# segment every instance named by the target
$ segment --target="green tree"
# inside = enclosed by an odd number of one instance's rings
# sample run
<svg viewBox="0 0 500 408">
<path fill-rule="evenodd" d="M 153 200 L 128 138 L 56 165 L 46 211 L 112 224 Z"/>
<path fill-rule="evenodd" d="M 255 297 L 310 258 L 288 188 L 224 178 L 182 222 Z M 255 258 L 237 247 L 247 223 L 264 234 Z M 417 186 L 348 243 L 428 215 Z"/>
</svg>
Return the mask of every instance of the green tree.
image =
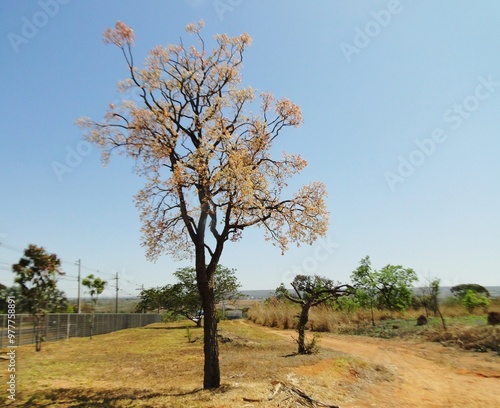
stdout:
<svg viewBox="0 0 500 408">
<path fill-rule="evenodd" d="M 392 311 L 399 311 L 404 310 L 410 306 L 413 294 L 411 288 L 414 282 L 418 280 L 417 276 L 413 269 L 409 268 L 404 268 L 400 265 L 386 265 L 380 271 L 372 270 L 369 255 L 361 260 L 360 265 L 352 274 L 351 278 L 357 291 L 357 296 L 361 304 L 370 306 L 372 318 L 372 324 L 375 325 L 373 310 L 375 306 Z"/>
<path fill-rule="evenodd" d="M 152 294 L 146 302 L 139 305 L 144 305 L 147 310 L 151 310 L 160 307 L 165 310 L 185 317 L 195 322 L 199 328 L 202 322 L 203 311 L 202 300 L 198 288 L 196 276 L 196 269 L 192 267 L 185 267 L 177 270 L 174 274 L 179 282 L 154 290 L 146 290 L 141 292 L 141 299 L 143 292 L 150 291 Z M 217 265 L 214 276 L 214 298 L 216 303 L 237 299 L 241 297 L 239 290 L 241 286 L 238 282 L 234 269 L 230 269 L 221 265 Z M 146 292 L 144 296 L 148 296 Z"/>
<path fill-rule="evenodd" d="M 413 293 L 411 288 L 418 278 L 413 269 L 409 268 L 404 268 L 400 265 L 385 265 L 376 275 L 377 285 L 377 289 L 379 292 L 379 302 L 382 307 L 392 311 L 401 311 L 407 309 L 411 304 Z"/>
<path fill-rule="evenodd" d="M 348 285 L 338 285 L 328 278 L 316 275 L 312 276 L 306 275 L 296 275 L 291 285 L 295 292 L 293 296 L 283 292 L 284 284 L 277 288 L 276 293 L 282 293 L 289 300 L 300 305 L 301 310 L 297 327 L 298 337 L 297 341 L 298 345 L 298 354 L 310 354 L 311 348 L 306 345 L 305 336 L 305 327 L 309 318 L 309 310 L 313 307 L 323 303 L 352 293 L 352 287 Z"/>
<path fill-rule="evenodd" d="M 268 238 L 284 252 L 291 243 L 311 243 L 327 232 L 326 188 L 322 182 L 314 182 L 301 188 L 290 197 L 283 197 L 290 178 L 304 169 L 308 163 L 298 155 L 283 153 L 281 158 L 273 158 L 273 143 L 284 129 L 302 124 L 301 108 L 287 99 L 276 99 L 268 92 L 261 93 L 260 108 L 255 109 L 255 90 L 240 86 L 243 54 L 252 39 L 245 33 L 237 37 L 215 35 L 213 50 L 208 50 L 201 34 L 203 22 L 187 25 L 186 30 L 194 35 L 196 46 L 173 45 L 155 48 L 149 53 L 144 69 L 135 66 L 131 49 L 134 41 L 133 29 L 118 21 L 114 29 L 105 30 L 104 41 L 119 46 L 124 56 L 130 78 L 120 83 L 120 90 L 127 92 L 131 87 L 139 90 L 140 102 L 125 101 L 119 106 L 111 104 L 103 121 L 97 122 L 84 117 L 77 123 L 87 130 L 86 139 L 96 144 L 101 150 L 103 159 L 108 160 L 112 151 L 120 152 L 133 159 L 138 173 L 146 178 L 146 185 L 136 196 L 136 203 L 141 212 L 143 240 L 149 258 L 155 259 L 167 252 L 178 258 L 194 258 L 197 284 L 204 312 L 204 389 L 220 387 L 220 374 L 214 274 L 227 242 L 241 240 L 245 228 L 261 226 Z"/>
<path fill-rule="evenodd" d="M 41 351 L 43 341 L 45 332 L 46 316 L 56 305 L 59 301 L 61 292 L 57 291 L 56 286 L 58 277 L 64 274 L 60 269 L 60 259 L 54 254 L 47 253 L 45 249 L 32 244 L 24 251 L 24 255 L 20 260 L 18 264 L 13 265 L 13 271 L 16 275 L 15 282 L 19 285 L 22 298 L 23 307 L 33 316 L 33 323 L 36 351 Z"/>
<path fill-rule="evenodd" d="M 481 307 L 485 309 L 490 305 L 490 301 L 487 296 L 478 293 L 477 291 L 469 289 L 462 293 L 459 299 L 460 304 L 470 313 L 473 313 L 476 308 Z"/>
<path fill-rule="evenodd" d="M 164 302 L 164 293 L 163 288 L 156 287 L 156 288 L 142 289 L 139 296 L 140 300 L 136 307 L 136 312 L 144 312 L 150 310 L 156 310 L 158 314 L 159 314 Z"/>
<path fill-rule="evenodd" d="M 163 306 L 165 310 L 184 317 L 196 323 L 197 327 L 201 327 L 203 314 L 202 308 L 202 304 L 196 284 L 194 286 L 185 285 L 181 283 L 177 283 L 172 285 L 168 285 L 164 287 L 164 301 Z"/>
<path fill-rule="evenodd" d="M 98 277 L 95 277 L 92 273 L 82 280 L 81 284 L 88 288 L 88 292 L 91 298 L 92 308 L 92 312 L 89 323 L 90 325 L 90 340 L 93 336 L 94 325 L 95 321 L 95 312 L 99 295 L 103 292 L 107 284 L 107 282 Z"/>
<path fill-rule="evenodd" d="M 465 295 L 467 291 L 472 291 L 477 294 L 480 295 L 484 296 L 488 298 L 490 297 L 490 293 L 489 292 L 484 286 L 477 284 L 470 283 L 468 284 L 460 284 L 452 287 L 450 290 L 453 295 L 460 299 L 461 298 Z"/>
<path fill-rule="evenodd" d="M 290 292 L 285 286 L 282 282 L 278 288 L 277 287 L 274 293 L 276 299 L 281 302 L 286 301 L 289 299 L 286 297 L 290 295 Z"/>
<path fill-rule="evenodd" d="M 16 298 L 16 312 L 20 313 L 24 312 L 19 303 L 22 297 L 20 287 L 16 285 L 10 287 L 0 284 L 0 313 L 7 313 L 7 308 L 8 304 L 7 299 L 10 296 Z M 29 309 L 25 311 L 29 313 Z"/>
<path fill-rule="evenodd" d="M 352 272 L 351 277 L 355 291 L 356 298 L 362 307 L 369 307 L 371 312 L 371 317 L 372 325 L 375 326 L 374 311 L 374 307 L 376 304 L 376 298 L 378 294 L 376 271 L 373 271 L 371 267 L 371 262 L 369 256 L 367 256 L 361 260 L 358 268 Z"/>
</svg>

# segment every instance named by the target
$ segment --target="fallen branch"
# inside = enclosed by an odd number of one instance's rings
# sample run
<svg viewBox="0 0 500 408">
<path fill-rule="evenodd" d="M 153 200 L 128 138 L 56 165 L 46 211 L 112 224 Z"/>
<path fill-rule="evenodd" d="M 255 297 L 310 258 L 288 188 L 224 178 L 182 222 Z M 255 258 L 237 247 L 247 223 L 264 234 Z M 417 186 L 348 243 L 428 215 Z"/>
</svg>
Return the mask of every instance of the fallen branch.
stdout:
<svg viewBox="0 0 500 408">
<path fill-rule="evenodd" d="M 312 408 L 322 407 L 329 408 L 339 408 L 339 406 L 335 405 L 328 404 L 314 399 L 308 395 L 302 390 L 290 384 L 285 383 L 280 381 L 277 381 L 272 384 L 276 386 L 268 397 L 259 399 L 243 398 L 244 402 L 261 402 L 270 401 L 274 399 L 278 394 L 285 394 L 285 400 L 287 399 L 294 398 L 298 402 Z"/>
</svg>

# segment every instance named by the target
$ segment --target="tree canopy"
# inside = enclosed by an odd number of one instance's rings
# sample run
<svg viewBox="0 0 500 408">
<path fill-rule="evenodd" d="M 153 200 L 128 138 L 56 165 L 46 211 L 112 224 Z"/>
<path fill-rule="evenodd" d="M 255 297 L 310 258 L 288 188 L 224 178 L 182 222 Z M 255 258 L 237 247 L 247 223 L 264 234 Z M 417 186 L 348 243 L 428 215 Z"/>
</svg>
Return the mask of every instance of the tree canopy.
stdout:
<svg viewBox="0 0 500 408">
<path fill-rule="evenodd" d="M 14 282 L 19 285 L 22 298 L 22 307 L 33 315 L 35 338 L 36 351 L 40 351 L 44 338 L 45 318 L 46 314 L 52 311 L 65 301 L 65 297 L 63 293 L 57 289 L 57 278 L 64 274 L 60 268 L 61 262 L 56 254 L 50 254 L 42 247 L 30 244 L 24 252 L 24 256 L 20 259 L 19 263 L 13 265 L 13 271 L 16 275 Z"/>
<path fill-rule="evenodd" d="M 104 290 L 107 284 L 107 282 L 98 277 L 95 277 L 92 273 L 82 280 L 81 284 L 87 288 L 92 302 L 93 308 L 94 310 L 97 304 L 98 297 Z"/>
<path fill-rule="evenodd" d="M 451 292 L 458 300 L 461 305 L 466 308 L 469 313 L 472 313 L 476 308 L 481 307 L 485 309 L 491 304 L 489 299 L 490 295 L 489 291 L 483 286 L 479 284 L 470 283 L 468 284 L 462 284 L 456 285 L 451 288 Z"/>
<path fill-rule="evenodd" d="M 468 284 L 462 284 L 456 285 L 450 288 L 451 293 L 455 296 L 459 298 L 463 297 L 467 292 L 467 291 L 471 291 L 477 294 L 485 296 L 489 298 L 490 294 L 488 290 L 483 286 L 479 284 L 470 283 Z"/>
<path fill-rule="evenodd" d="M 239 88 L 244 49 L 252 42 L 247 33 L 231 38 L 224 34 L 215 36 L 216 47 L 209 53 L 201 36 L 202 22 L 188 25 L 186 30 L 197 37 L 199 48 L 180 45 L 158 46 L 151 50 L 142 70 L 135 66 L 131 50 L 134 40 L 133 30 L 119 21 L 115 28 L 105 31 L 104 40 L 122 49 L 131 76 L 118 86 L 122 92 L 134 87 L 140 90 L 141 106 L 133 101 L 124 101 L 121 106 L 111 104 L 103 122 L 95 122 L 88 118 L 79 119 L 79 125 L 89 130 L 86 137 L 101 148 L 103 160 L 107 163 L 112 150 L 127 155 L 136 161 L 135 170 L 147 179 L 146 186 L 135 196 L 143 222 L 144 243 L 151 258 L 155 258 L 167 251 L 177 258 L 191 255 L 199 242 L 210 255 L 218 254 L 227 239 L 239 240 L 245 228 L 260 224 L 269 238 L 284 251 L 290 242 L 311 242 L 326 232 L 327 222 L 324 185 L 318 181 L 303 187 L 292 198 L 282 199 L 281 195 L 287 184 L 286 180 L 306 167 L 307 162 L 298 155 L 283 153 L 282 159 L 272 159 L 270 152 L 273 141 L 285 127 L 298 126 L 303 122 L 300 107 L 286 99 L 276 100 L 269 91 L 260 94 L 260 114 L 246 113 L 245 106 L 253 103 L 256 92 L 251 87 Z M 205 235 L 205 222 L 215 241 L 209 243 L 201 240 Z"/>
<path fill-rule="evenodd" d="M 411 289 L 413 282 L 418 280 L 417 276 L 413 269 L 409 268 L 405 268 L 400 265 L 392 265 L 388 264 L 378 271 L 371 268 L 371 262 L 368 255 L 360 261 L 360 266 L 351 274 L 351 278 L 357 291 L 358 296 L 362 303 L 371 307 L 375 306 L 392 311 L 404 310 L 410 306 L 413 294 Z"/>
</svg>

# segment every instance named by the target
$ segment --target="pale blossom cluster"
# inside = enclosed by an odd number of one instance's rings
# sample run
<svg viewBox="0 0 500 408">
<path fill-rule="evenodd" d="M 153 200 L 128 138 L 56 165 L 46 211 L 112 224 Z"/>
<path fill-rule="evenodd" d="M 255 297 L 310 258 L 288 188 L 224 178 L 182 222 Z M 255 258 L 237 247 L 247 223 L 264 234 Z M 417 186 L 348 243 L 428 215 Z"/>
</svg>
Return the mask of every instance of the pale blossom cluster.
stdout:
<svg viewBox="0 0 500 408">
<path fill-rule="evenodd" d="M 126 44 L 132 45 L 134 42 L 134 33 L 132 29 L 119 20 L 116 24 L 114 29 L 108 28 L 103 34 L 103 39 L 106 44 L 111 43 L 116 45 L 122 47 Z"/>
<path fill-rule="evenodd" d="M 204 26 L 204 22 L 205 21 L 201 20 L 199 22 L 193 23 L 188 24 L 185 28 L 186 32 L 198 34 L 200 33 Z"/>
</svg>

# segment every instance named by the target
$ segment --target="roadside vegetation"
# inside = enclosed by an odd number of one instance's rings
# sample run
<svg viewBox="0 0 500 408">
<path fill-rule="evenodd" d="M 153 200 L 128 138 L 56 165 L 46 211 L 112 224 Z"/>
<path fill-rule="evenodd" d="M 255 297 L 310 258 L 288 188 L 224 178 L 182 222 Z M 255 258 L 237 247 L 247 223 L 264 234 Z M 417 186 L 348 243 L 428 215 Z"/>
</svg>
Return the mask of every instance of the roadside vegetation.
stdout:
<svg viewBox="0 0 500 408">
<path fill-rule="evenodd" d="M 274 295 L 262 303 L 256 303 L 248 312 L 248 318 L 256 324 L 283 329 L 295 329 L 298 335 L 299 354 L 307 354 L 318 348 L 318 332 L 327 332 L 385 338 L 399 337 L 434 341 L 483 352 L 490 350 L 500 353 L 500 338 L 496 325 L 500 323 L 500 298 L 492 300 L 488 289 L 478 284 L 459 284 L 450 289 L 452 295 L 444 299 L 440 298 L 440 279 L 428 278 L 425 286 L 418 288 L 412 286 L 418 279 L 414 269 L 388 264 L 379 270 L 372 269 L 370 258 L 365 256 L 351 275 L 352 284 L 336 284 L 332 280 L 318 276 L 297 275 L 291 283 L 292 291 L 283 283 L 276 289 Z M 312 339 L 307 343 L 305 330 L 312 332 Z"/>
<path fill-rule="evenodd" d="M 487 315 L 484 309 L 475 309 L 475 313 L 471 313 L 454 297 L 449 297 L 440 307 L 447 329 L 443 329 L 441 318 L 431 313 L 427 316 L 427 324 L 419 326 L 416 319 L 426 312 L 418 303 L 414 303 L 414 307 L 398 311 L 390 311 L 383 309 L 376 309 L 372 312 L 370 308 L 357 307 L 354 302 L 348 302 L 324 305 L 311 309 L 306 328 L 310 333 L 319 332 L 329 332 L 338 334 L 359 335 L 383 338 L 404 338 L 413 340 L 436 341 L 448 346 L 454 346 L 470 350 L 483 351 L 492 350 L 500 353 L 500 334 L 497 326 L 487 325 Z M 301 309 L 298 305 L 273 297 L 263 302 L 255 303 L 248 312 L 248 316 L 251 321 L 261 325 L 283 329 L 297 329 Z M 490 301 L 488 311 L 500 311 L 500 299 L 496 298 Z"/>
</svg>

